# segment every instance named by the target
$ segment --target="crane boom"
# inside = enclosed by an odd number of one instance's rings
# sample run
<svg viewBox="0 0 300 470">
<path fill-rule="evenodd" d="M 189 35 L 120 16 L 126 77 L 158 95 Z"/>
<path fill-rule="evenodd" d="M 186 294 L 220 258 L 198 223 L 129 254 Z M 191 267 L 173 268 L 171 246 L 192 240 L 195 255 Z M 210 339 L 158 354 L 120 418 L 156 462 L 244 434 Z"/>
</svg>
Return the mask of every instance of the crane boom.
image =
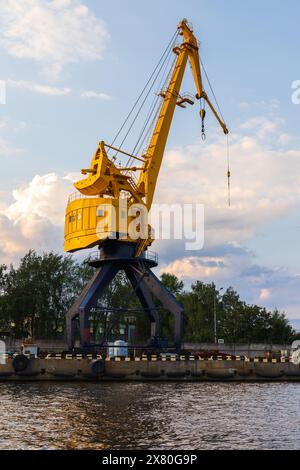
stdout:
<svg viewBox="0 0 300 470">
<path fill-rule="evenodd" d="M 183 20 L 178 26 L 179 34 L 183 35 L 184 40 L 179 48 L 175 48 L 175 52 L 178 56 L 170 81 L 169 85 L 164 95 L 164 99 L 156 125 L 148 148 L 145 156 L 146 162 L 142 171 L 138 182 L 138 186 L 141 191 L 145 193 L 145 200 L 148 211 L 150 210 L 155 190 L 157 180 L 167 140 L 171 125 L 175 107 L 180 97 L 180 90 L 188 58 L 189 59 L 197 91 L 196 98 L 201 99 L 205 99 L 226 135 L 228 132 L 227 127 L 222 121 L 212 104 L 203 88 L 201 75 L 198 43 L 191 29 L 187 23 L 187 20 Z"/>
</svg>

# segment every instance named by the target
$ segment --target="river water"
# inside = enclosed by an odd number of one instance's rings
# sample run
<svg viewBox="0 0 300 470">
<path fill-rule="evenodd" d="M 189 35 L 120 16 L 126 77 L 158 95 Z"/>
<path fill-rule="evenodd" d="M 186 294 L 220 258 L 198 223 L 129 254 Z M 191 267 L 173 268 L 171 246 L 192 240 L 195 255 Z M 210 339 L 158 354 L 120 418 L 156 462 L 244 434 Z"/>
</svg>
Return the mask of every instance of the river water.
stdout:
<svg viewBox="0 0 300 470">
<path fill-rule="evenodd" d="M 300 383 L 116 383 L 0 383 L 0 449 L 300 449 Z"/>
</svg>

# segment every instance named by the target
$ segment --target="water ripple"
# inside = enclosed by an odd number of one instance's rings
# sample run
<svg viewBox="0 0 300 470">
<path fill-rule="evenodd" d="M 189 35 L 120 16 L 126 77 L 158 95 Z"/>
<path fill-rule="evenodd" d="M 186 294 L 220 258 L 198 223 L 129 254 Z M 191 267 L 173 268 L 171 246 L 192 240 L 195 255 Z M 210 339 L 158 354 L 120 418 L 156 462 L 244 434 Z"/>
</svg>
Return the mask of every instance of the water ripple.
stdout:
<svg viewBox="0 0 300 470">
<path fill-rule="evenodd" d="M 181 449 L 300 449 L 300 386 L 296 383 L 120 383 L 104 383 L 100 384 L 84 383 L 28 383 L 24 384 L 2 383 L 0 387 L 0 449 Z"/>
</svg>

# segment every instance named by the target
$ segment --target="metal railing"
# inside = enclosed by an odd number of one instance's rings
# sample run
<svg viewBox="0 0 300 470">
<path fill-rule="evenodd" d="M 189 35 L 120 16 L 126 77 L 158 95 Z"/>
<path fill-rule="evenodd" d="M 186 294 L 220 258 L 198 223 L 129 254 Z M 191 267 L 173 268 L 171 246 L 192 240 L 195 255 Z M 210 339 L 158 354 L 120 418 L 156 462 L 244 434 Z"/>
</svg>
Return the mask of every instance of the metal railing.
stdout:
<svg viewBox="0 0 300 470">
<path fill-rule="evenodd" d="M 141 257 L 148 260 L 153 261 L 156 263 L 158 263 L 158 255 L 157 253 L 153 251 L 147 250 L 142 253 Z"/>
<path fill-rule="evenodd" d="M 89 198 L 94 198 L 98 196 L 92 196 L 84 195 L 78 191 L 73 193 L 68 197 L 68 204 L 73 201 L 78 199 Z"/>
<path fill-rule="evenodd" d="M 88 261 L 98 261 L 105 260 L 107 257 L 102 251 L 100 248 L 99 250 L 95 250 L 89 253 L 88 257 L 87 258 Z M 158 263 L 158 255 L 155 251 L 146 250 L 138 257 L 144 259 Z"/>
<path fill-rule="evenodd" d="M 191 94 L 193 93 L 188 92 L 184 92 L 180 94 L 179 95 L 178 97 L 182 99 L 187 99 L 194 102 L 195 100 L 195 95 Z"/>
</svg>

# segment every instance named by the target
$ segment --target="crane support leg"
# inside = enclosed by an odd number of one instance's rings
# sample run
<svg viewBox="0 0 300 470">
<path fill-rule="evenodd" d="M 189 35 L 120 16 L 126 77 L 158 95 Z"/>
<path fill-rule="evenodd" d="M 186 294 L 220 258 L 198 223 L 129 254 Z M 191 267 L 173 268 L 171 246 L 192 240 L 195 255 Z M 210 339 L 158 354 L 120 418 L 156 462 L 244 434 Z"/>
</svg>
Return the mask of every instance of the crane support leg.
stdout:
<svg viewBox="0 0 300 470">
<path fill-rule="evenodd" d="M 176 351 L 180 350 L 181 346 L 183 327 L 183 323 L 184 311 L 182 306 L 178 302 L 175 297 L 171 294 L 154 273 L 149 269 L 147 269 L 147 273 L 144 277 L 144 282 L 152 294 L 161 302 L 165 309 L 172 313 L 174 317 L 175 323 L 174 339 L 174 343 Z M 135 272 L 139 272 L 140 276 L 142 272 L 139 267 L 134 267 Z"/>
<path fill-rule="evenodd" d="M 80 340 L 81 346 L 88 346 L 90 342 L 90 329 L 89 318 L 90 312 L 92 308 L 97 306 L 98 299 L 101 297 L 105 289 L 115 277 L 119 269 L 117 265 L 111 262 L 107 262 L 107 263 L 103 265 L 96 278 L 94 282 L 88 290 L 82 300 L 79 307 L 80 329 Z"/>
<path fill-rule="evenodd" d="M 97 268 L 92 278 L 88 282 L 69 310 L 66 315 L 66 326 L 67 336 L 68 348 L 71 349 L 74 344 L 75 324 L 75 320 L 77 316 L 78 318 L 79 312 L 79 308 L 82 301 L 84 297 L 94 283 L 98 276 L 101 268 Z"/>
<path fill-rule="evenodd" d="M 160 321 L 158 312 L 156 308 L 150 291 L 147 285 L 144 280 L 144 275 L 129 267 L 125 269 L 125 272 L 144 309 L 148 314 L 151 324 L 151 337 L 160 337 Z"/>
<path fill-rule="evenodd" d="M 88 318 L 89 318 L 90 309 L 96 305 L 99 298 L 107 286 L 115 276 L 118 270 L 116 268 L 112 263 L 108 263 L 97 269 L 94 274 L 81 293 L 69 310 L 66 315 L 67 341 L 69 350 L 74 347 L 75 320 L 78 316 L 80 320 L 80 342 L 82 346 L 89 343 L 90 339 L 90 331 Z"/>
<path fill-rule="evenodd" d="M 98 258 L 90 261 L 90 265 L 96 268 L 95 274 L 87 284 L 66 315 L 67 335 L 68 346 L 71 350 L 74 346 L 75 319 L 79 317 L 80 329 L 80 341 L 81 347 L 88 347 L 91 341 L 90 334 L 90 325 L 89 318 L 91 309 L 97 307 L 97 303 L 103 294 L 105 289 L 109 285 L 120 270 L 124 271 L 133 288 L 134 293 L 139 299 L 143 309 L 150 319 L 151 329 L 151 338 L 159 338 L 160 334 L 160 319 L 158 310 L 154 302 L 154 297 L 158 299 L 166 309 L 174 315 L 175 321 L 175 327 L 174 344 L 177 351 L 180 350 L 181 345 L 183 318 L 183 309 L 178 303 L 173 295 L 166 289 L 158 278 L 153 273 L 150 268 L 156 266 L 158 262 L 147 259 L 143 253 L 139 258 L 135 256 L 136 246 L 131 243 L 129 244 L 115 240 L 110 240 L 103 247 Z"/>
</svg>

